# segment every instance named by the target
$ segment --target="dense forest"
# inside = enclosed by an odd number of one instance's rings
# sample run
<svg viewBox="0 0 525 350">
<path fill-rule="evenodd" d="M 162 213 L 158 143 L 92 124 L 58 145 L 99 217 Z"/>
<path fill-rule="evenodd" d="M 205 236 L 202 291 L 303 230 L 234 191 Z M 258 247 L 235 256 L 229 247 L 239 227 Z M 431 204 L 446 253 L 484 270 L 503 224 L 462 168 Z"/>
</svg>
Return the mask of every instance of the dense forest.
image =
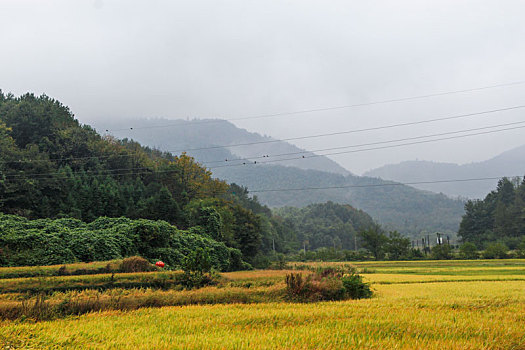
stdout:
<svg viewBox="0 0 525 350">
<path fill-rule="evenodd" d="M 268 255 L 279 253 L 293 253 L 306 246 L 308 250 L 324 247 L 353 247 L 356 231 L 374 223 L 369 215 L 346 205 L 328 203 L 297 209 L 287 208 L 274 214 L 269 208 L 259 203 L 258 198 L 250 196 L 247 188 L 212 178 L 212 173 L 186 154 L 176 155 L 141 146 L 138 142 L 102 136 L 89 126 L 80 124 L 66 106 L 46 96 L 25 95 L 17 97 L 0 93 L 0 211 L 2 224 L 0 228 L 0 265 L 61 263 L 116 258 L 139 253 L 150 259 L 162 259 L 175 266 L 180 263 L 180 255 L 198 243 L 226 259 L 218 265 L 223 269 L 249 267 L 245 262 L 258 266 L 268 264 Z M 140 246 L 150 232 L 155 239 L 147 239 L 149 246 Z M 149 233 L 140 233 L 141 227 Z"/>
<path fill-rule="evenodd" d="M 466 213 L 463 217 L 458 234 L 464 242 L 469 242 L 474 244 L 479 248 L 484 248 L 488 243 L 495 242 L 499 242 L 506 245 L 509 249 L 516 249 L 523 242 L 525 242 L 525 179 L 513 179 L 503 178 L 498 183 L 496 190 L 492 191 L 482 200 L 472 200 L 467 202 L 465 206 Z"/>
</svg>

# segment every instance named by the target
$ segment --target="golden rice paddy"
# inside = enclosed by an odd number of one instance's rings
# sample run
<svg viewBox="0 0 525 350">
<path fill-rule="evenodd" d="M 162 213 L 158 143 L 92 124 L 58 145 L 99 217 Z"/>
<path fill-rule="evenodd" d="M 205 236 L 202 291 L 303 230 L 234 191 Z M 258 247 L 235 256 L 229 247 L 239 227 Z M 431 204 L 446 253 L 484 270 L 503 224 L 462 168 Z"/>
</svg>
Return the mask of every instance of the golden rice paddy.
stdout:
<svg viewBox="0 0 525 350">
<path fill-rule="evenodd" d="M 279 302 L 240 304 L 197 305 L 139 309 L 132 311 L 106 311 L 42 322 L 22 321 L 0 321 L 0 348 L 44 349 L 48 348 L 123 349 L 390 349 L 525 349 L 525 260 L 500 260 L 498 261 L 360 263 L 355 265 L 360 269 L 367 268 L 370 273 L 363 274 L 372 285 L 376 295 L 371 299 L 301 304 Z M 286 271 L 249 271 L 226 274 L 228 279 L 235 282 L 279 279 Z M 176 293 L 216 293 L 220 288 L 210 287 L 202 290 Z M 240 293 L 244 289 L 233 285 L 231 289 Z M 170 293 L 170 291 L 143 291 L 149 293 Z M 267 288 L 258 284 L 257 290 Z"/>
</svg>

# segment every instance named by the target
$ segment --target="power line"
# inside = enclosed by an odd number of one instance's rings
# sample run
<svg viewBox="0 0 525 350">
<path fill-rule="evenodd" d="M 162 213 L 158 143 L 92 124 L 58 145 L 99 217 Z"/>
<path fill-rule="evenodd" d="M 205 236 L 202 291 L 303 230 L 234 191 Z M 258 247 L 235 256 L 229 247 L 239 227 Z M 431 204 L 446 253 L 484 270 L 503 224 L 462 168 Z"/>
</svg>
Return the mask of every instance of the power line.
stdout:
<svg viewBox="0 0 525 350">
<path fill-rule="evenodd" d="M 196 148 L 163 151 L 169 153 L 175 153 L 185 151 L 205 150 L 223 148 L 261 144 L 274 143 L 281 142 L 304 139 L 324 137 L 356 133 L 400 127 L 430 123 L 440 121 L 458 119 L 507 111 L 525 108 L 525 104 L 516 106 L 508 107 L 465 114 L 430 119 L 411 122 L 407 122 L 360 129 L 349 130 L 345 131 L 329 133 L 312 135 L 281 139 L 279 140 L 271 140 L 237 144 Z M 123 154 L 121 155 L 95 156 L 77 157 L 65 157 L 61 158 L 22 160 L 0 162 L 0 164 L 9 163 L 44 162 L 51 161 L 65 161 L 80 160 L 99 159 L 125 157 L 133 157 L 135 154 Z"/>
<path fill-rule="evenodd" d="M 256 119 L 269 118 L 283 116 L 290 116 L 308 113 L 347 109 L 351 108 L 400 102 L 449 95 L 497 88 L 513 86 L 525 84 L 525 80 L 492 85 L 487 86 L 449 91 L 405 97 L 368 102 L 320 108 L 306 109 L 295 111 L 256 115 L 233 118 L 225 118 L 218 120 L 203 120 L 199 122 L 193 122 L 192 124 L 178 123 L 140 127 L 133 127 L 122 129 L 105 130 L 106 132 L 125 131 L 140 129 L 162 128 L 174 126 L 183 126 L 199 124 L 219 123 L 225 120 L 228 121 L 234 121 Z"/>
<path fill-rule="evenodd" d="M 461 179 L 431 180 L 425 181 L 403 182 L 405 183 L 397 182 L 393 182 L 377 184 L 351 185 L 317 187 L 295 188 L 265 189 L 248 190 L 249 193 L 278 192 L 300 191 L 321 190 L 337 189 L 358 188 L 383 187 L 396 186 L 409 186 L 423 184 L 451 183 L 460 182 L 486 181 L 491 180 L 498 180 L 504 178 L 518 178 L 525 177 L 522 175 L 511 175 L 513 176 L 503 175 L 504 176 Z M 116 176 L 121 175 L 139 175 L 143 173 L 129 173 L 125 174 L 122 173 L 118 174 L 112 174 Z M 144 174 L 153 174 L 163 172 L 177 171 L 175 170 L 165 171 L 149 172 Z M 107 174 L 96 174 L 90 176 L 107 176 Z M 57 180 L 60 178 L 48 178 L 42 180 Z"/>
<path fill-rule="evenodd" d="M 292 160 L 320 157 L 328 155 L 333 155 L 360 152 L 398 147 L 410 145 L 434 142 L 445 140 L 462 138 L 467 137 L 494 133 L 525 128 L 525 126 L 517 126 L 498 130 L 494 130 L 463 135 L 454 136 L 443 138 L 405 143 L 401 144 L 362 149 L 348 151 L 329 153 L 319 155 L 315 154 L 298 157 L 272 160 L 262 162 L 234 164 L 222 165 L 224 166 L 207 167 L 210 169 L 214 169 L 226 167 L 249 165 L 259 165 L 269 163 L 280 162 Z M 103 170 L 103 174 L 98 170 L 75 172 L 76 173 L 90 175 L 90 173 L 96 173 L 95 176 L 120 175 L 128 175 L 151 174 L 178 171 L 173 169 L 167 170 L 155 170 L 150 167 L 138 167 L 136 168 L 126 168 Z M 4 176 L 8 179 L 37 177 L 59 175 L 68 176 L 68 174 L 64 174 L 64 172 L 54 172 L 52 173 L 15 174 L 5 174 Z M 136 170 L 147 170 L 147 172 L 137 173 Z M 128 173 L 114 173 L 119 171 L 128 171 Z M 503 124 L 492 127 L 499 127 L 507 124 Z M 452 133 L 465 132 L 465 131 L 450 132 Z M 525 122 L 517 122 L 513 124 L 525 123 Z M 479 128 L 478 129 L 485 129 L 489 127 Z M 392 140 L 385 142 L 393 142 Z M 477 129 L 470 129 L 471 131 Z"/>
<path fill-rule="evenodd" d="M 505 131 L 525 128 L 525 126 L 518 126 L 520 127 L 515 127 L 498 130 L 482 132 L 465 135 L 454 136 L 443 138 L 431 140 L 419 141 L 394 145 L 363 149 L 348 151 L 337 152 L 321 154 L 305 155 L 301 157 L 297 157 L 265 161 L 257 162 L 256 165 L 300 159 L 310 158 L 321 157 L 329 155 L 335 155 L 353 153 L 375 150 L 393 148 L 410 145 L 420 144 L 440 141 L 445 140 L 456 139 L 473 136 L 488 134 Z M 228 165 L 209 167 L 210 169 L 214 169 L 231 166 L 248 165 L 255 165 L 256 164 L 250 163 L 244 164 L 238 164 Z"/>
<path fill-rule="evenodd" d="M 205 147 L 174 150 L 168 151 L 174 153 L 185 151 L 189 151 L 204 150 L 252 145 L 259 144 L 275 143 L 280 142 L 306 139 L 323 137 L 340 135 L 387 129 L 406 126 L 423 124 L 441 121 L 465 118 L 475 116 L 513 110 L 525 108 L 525 105 L 524 105 L 510 107 L 490 110 L 479 112 L 458 115 L 446 117 L 437 118 L 426 120 L 411 122 L 400 123 L 374 127 L 359 129 L 344 131 L 321 134 L 280 139 L 278 140 L 271 140 L 236 144 Z"/>
<path fill-rule="evenodd" d="M 490 180 L 498 180 L 505 177 L 510 178 L 522 177 L 522 175 L 516 175 L 514 176 L 486 177 L 482 178 L 459 179 L 441 180 L 424 181 L 410 182 L 401 183 L 397 182 L 377 184 L 355 185 L 336 186 L 318 187 L 296 188 L 271 189 L 249 190 L 250 193 L 274 192 L 295 191 L 322 190 L 329 189 L 361 188 L 374 187 L 401 186 L 406 186 L 424 184 L 448 183 L 461 182 L 481 181 Z"/>
<path fill-rule="evenodd" d="M 248 161 L 258 159 L 273 157 L 302 154 L 327 151 L 334 150 L 367 146 L 389 143 L 399 142 L 411 140 L 448 135 L 461 133 L 474 131 L 483 130 L 506 126 L 523 124 L 525 121 L 521 121 L 519 122 L 515 122 L 483 127 L 460 130 L 456 131 L 433 134 L 413 137 L 382 141 L 352 145 L 312 150 L 306 150 L 298 152 L 293 152 L 277 154 L 258 156 L 237 159 L 227 160 L 230 161 Z M 219 161 L 214 161 L 204 162 L 204 164 L 219 163 L 223 163 L 224 159 Z M 470 135 L 464 135 L 467 136 L 472 136 Z"/>
</svg>

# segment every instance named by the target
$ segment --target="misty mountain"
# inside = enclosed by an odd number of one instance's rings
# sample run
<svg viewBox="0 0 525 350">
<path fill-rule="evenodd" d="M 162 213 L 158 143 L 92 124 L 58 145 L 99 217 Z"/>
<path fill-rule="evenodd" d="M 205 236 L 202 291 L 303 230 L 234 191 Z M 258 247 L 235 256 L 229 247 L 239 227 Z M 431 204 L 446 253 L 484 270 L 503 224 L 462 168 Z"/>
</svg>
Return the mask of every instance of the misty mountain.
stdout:
<svg viewBox="0 0 525 350">
<path fill-rule="evenodd" d="M 282 159 L 273 155 L 286 153 L 313 154 L 283 141 L 275 142 L 272 138 L 243 130 L 226 121 L 214 120 L 172 121 L 160 120 L 137 120 L 124 125 L 116 123 L 103 125 L 104 129 L 118 138 L 130 138 L 143 144 L 177 154 L 184 150 L 212 170 L 214 176 L 247 187 L 258 197 L 261 202 L 272 207 L 292 206 L 303 207 L 311 204 L 329 201 L 348 204 L 367 212 L 388 229 L 414 234 L 424 231 L 456 232 L 464 212 L 462 201 L 450 199 L 444 195 L 429 192 L 402 185 L 391 186 L 394 182 L 373 178 L 353 175 L 333 161 L 325 157 L 299 159 L 268 164 L 254 163 L 253 157 L 271 156 L 257 159 L 264 161 Z M 310 188 L 313 187 L 341 187 L 335 189 L 292 191 L 271 191 L 257 192 L 258 190 L 296 188 Z M 255 142 L 267 142 L 254 145 L 232 146 L 236 144 L 246 144 Z"/>
<path fill-rule="evenodd" d="M 152 147 L 178 154 L 184 151 L 209 167 L 220 166 L 222 162 L 226 160 L 230 161 L 238 159 L 241 163 L 245 161 L 256 161 L 264 156 L 283 154 L 282 156 L 272 156 L 272 161 L 305 156 L 314 154 L 288 143 L 242 129 L 227 121 L 217 119 L 195 120 L 140 119 L 124 122 L 103 122 L 95 123 L 95 127 L 102 133 L 106 131 L 119 138 L 130 138 Z M 289 166 L 301 169 L 311 169 L 346 175 L 351 173 L 334 161 L 326 157 L 311 158 L 288 160 L 278 163 L 284 166 Z M 233 146 L 238 144 L 245 144 L 241 146 Z"/>
<path fill-rule="evenodd" d="M 368 171 L 363 175 L 367 176 L 400 182 L 414 182 L 430 180 L 449 179 L 461 179 L 491 177 L 516 176 L 523 176 L 525 173 L 525 145 L 524 145 L 505 152 L 497 156 L 485 161 L 461 165 L 450 163 L 443 163 L 427 161 L 408 161 L 397 164 L 388 165 Z M 455 197 L 463 197 L 475 199 L 480 199 L 485 197 L 489 192 L 495 188 L 498 181 L 498 179 L 478 181 L 425 184 L 414 185 L 414 187 L 421 189 L 449 195 Z"/>
</svg>

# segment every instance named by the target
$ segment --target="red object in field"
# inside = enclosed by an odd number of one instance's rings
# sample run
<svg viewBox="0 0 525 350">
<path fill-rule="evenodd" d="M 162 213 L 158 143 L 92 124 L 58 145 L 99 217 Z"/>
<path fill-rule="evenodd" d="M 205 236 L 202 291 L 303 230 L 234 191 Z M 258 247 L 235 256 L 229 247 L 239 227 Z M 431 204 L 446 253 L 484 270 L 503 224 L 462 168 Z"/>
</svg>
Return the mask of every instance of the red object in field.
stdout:
<svg viewBox="0 0 525 350">
<path fill-rule="evenodd" d="M 165 266 L 164 262 L 160 261 L 158 261 L 154 264 L 158 267 L 163 268 Z"/>
</svg>

